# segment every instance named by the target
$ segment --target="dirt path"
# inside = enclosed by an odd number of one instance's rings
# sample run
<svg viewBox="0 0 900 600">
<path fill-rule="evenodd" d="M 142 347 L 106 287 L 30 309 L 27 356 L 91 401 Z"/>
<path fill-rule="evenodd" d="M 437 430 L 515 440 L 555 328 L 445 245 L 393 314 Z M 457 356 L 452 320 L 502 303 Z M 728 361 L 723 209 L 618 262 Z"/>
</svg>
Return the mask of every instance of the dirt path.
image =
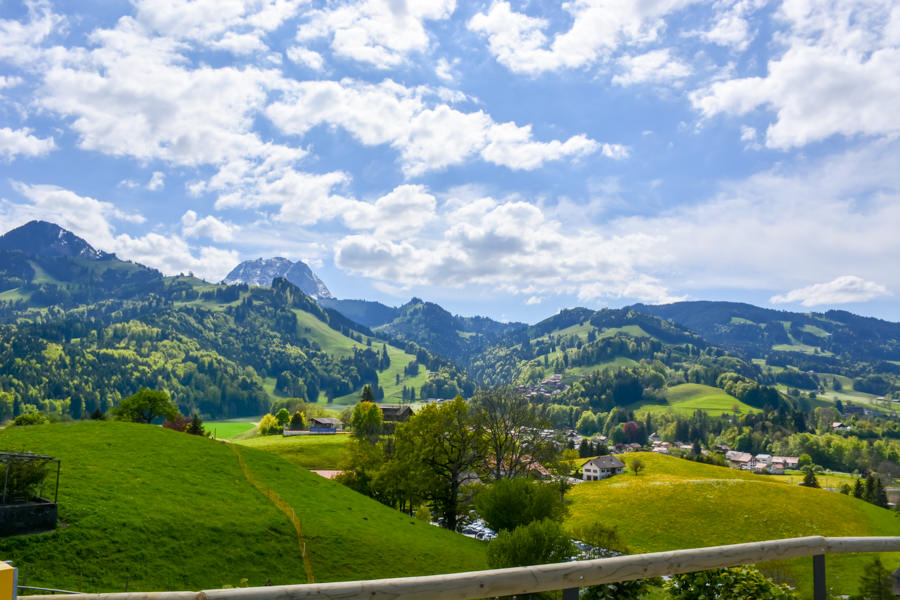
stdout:
<svg viewBox="0 0 900 600">
<path fill-rule="evenodd" d="M 235 444 L 228 444 L 237 457 L 241 468 L 246 478 L 258 491 L 266 496 L 274 506 L 286 515 L 297 532 L 298 542 L 302 557 L 306 574 L 307 583 L 314 583 L 311 564 L 306 548 L 306 544 L 303 539 L 301 523 L 297 517 L 294 510 L 282 497 L 258 480 L 256 478 L 244 460 Z"/>
</svg>

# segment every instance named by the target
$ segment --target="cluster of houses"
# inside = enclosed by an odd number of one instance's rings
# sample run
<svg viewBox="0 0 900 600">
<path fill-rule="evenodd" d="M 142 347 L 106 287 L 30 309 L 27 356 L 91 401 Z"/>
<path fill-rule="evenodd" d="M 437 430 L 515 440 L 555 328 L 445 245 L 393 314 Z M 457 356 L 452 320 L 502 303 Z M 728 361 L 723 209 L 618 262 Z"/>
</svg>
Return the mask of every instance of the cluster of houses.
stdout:
<svg viewBox="0 0 900 600">
<path fill-rule="evenodd" d="M 754 456 L 750 453 L 730 450 L 725 453 L 726 460 L 732 468 L 737 468 L 757 472 L 766 472 L 772 474 L 784 474 L 786 469 L 797 469 L 799 466 L 799 458 L 787 456 L 774 456 L 767 454 L 758 454 Z"/>
<path fill-rule="evenodd" d="M 286 437 L 298 435 L 321 434 L 335 434 L 343 431 L 343 424 L 341 420 L 333 417 L 313 417 L 309 419 L 309 429 L 305 431 L 293 430 L 289 429 L 289 425 L 285 425 L 282 435 Z M 407 405 L 396 405 L 376 404 L 382 413 L 382 418 L 384 422 L 407 422 L 413 414 L 412 409 Z"/>
<path fill-rule="evenodd" d="M 566 390 L 568 386 L 562 383 L 562 374 L 555 374 L 534 385 L 517 386 L 517 391 L 528 397 L 552 396 L 560 393 Z"/>
</svg>

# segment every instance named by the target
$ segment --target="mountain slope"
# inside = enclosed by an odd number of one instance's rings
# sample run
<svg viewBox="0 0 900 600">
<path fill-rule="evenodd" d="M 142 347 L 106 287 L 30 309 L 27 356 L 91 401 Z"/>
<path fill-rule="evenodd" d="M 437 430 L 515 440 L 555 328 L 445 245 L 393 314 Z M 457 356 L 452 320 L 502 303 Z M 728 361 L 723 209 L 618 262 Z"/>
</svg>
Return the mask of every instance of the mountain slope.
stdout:
<svg viewBox="0 0 900 600">
<path fill-rule="evenodd" d="M 8 232 L 0 237 L 0 251 L 18 250 L 25 254 L 40 256 L 62 256 L 72 258 L 84 258 L 98 260 L 111 255 L 95 249 L 81 238 L 53 223 L 35 220 Z"/>
<path fill-rule="evenodd" d="M 821 371 L 828 366 L 847 362 L 900 361 L 900 324 L 851 314 L 845 311 L 829 311 L 825 313 L 799 313 L 766 309 L 743 303 L 699 301 L 657 305 L 633 305 L 632 309 L 671 321 L 694 331 L 713 344 L 753 357 L 784 354 L 806 355 L 802 358 L 808 363 L 819 363 Z"/>
<path fill-rule="evenodd" d="M 299 519 L 313 577 L 316 582 L 429 574 L 486 568 L 483 544 L 414 519 L 267 453 L 244 447 L 232 450 L 231 446 L 153 426 L 113 422 L 84 422 L 0 430 L 0 445 L 54 456 L 62 462 L 59 499 L 62 526 L 52 533 L 0 539 L 0 554 L 13 560 L 30 585 L 93 592 L 140 591 L 175 589 L 208 589 L 245 584 L 253 586 L 306 583 L 306 573 L 297 534 L 289 519 L 266 497 L 267 488 L 282 498 Z M 241 469 L 241 458 L 246 465 L 255 486 Z"/>
<path fill-rule="evenodd" d="M 229 285 L 240 284 L 269 287 L 276 278 L 283 278 L 295 285 L 310 297 L 317 299 L 332 299 L 332 295 L 325 285 L 312 271 L 306 264 L 301 261 L 294 262 L 281 257 L 265 259 L 261 258 L 245 261 L 236 266 L 222 282 Z"/>
</svg>

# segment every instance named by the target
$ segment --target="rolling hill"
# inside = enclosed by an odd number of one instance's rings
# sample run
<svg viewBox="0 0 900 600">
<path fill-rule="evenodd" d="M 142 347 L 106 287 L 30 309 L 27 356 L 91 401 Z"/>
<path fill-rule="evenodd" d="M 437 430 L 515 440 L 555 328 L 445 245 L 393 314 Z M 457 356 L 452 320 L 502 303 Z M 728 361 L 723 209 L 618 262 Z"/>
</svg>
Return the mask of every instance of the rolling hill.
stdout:
<svg viewBox="0 0 900 600">
<path fill-rule="evenodd" d="M 645 404 L 629 407 L 633 410 L 643 409 L 654 413 L 669 410 L 686 415 L 692 414 L 697 410 L 702 410 L 712 416 L 731 413 L 745 414 L 749 412 L 759 412 L 759 409 L 747 405 L 718 388 L 701 384 L 687 383 L 669 387 L 665 392 L 665 404 Z"/>
<path fill-rule="evenodd" d="M 900 515 L 854 498 L 829 491 L 789 485 L 777 479 L 651 453 L 628 454 L 625 462 L 638 458 L 644 462 L 646 468 L 637 476 L 630 472 L 606 480 L 579 484 L 569 492 L 570 510 L 566 525 L 573 530 L 596 521 L 614 528 L 634 552 L 647 552 L 813 535 L 838 536 L 900 535 Z M 839 593 L 853 593 L 866 557 L 849 555 L 829 557 L 827 571 L 830 587 Z M 803 592 L 809 587 L 810 567 L 808 560 L 797 560 L 784 565 L 769 565 L 768 570 L 796 585 Z M 896 563 L 899 555 L 884 556 L 886 564 Z"/>
<path fill-rule="evenodd" d="M 84 422 L 0 430 L 0 446 L 51 455 L 61 460 L 62 470 L 59 493 L 60 525 L 54 532 L 0 539 L 0 556 L 14 561 L 29 585 L 96 592 L 181 589 L 203 589 L 247 585 L 306 583 L 307 571 L 301 548 L 305 544 L 311 576 L 317 582 L 449 572 L 485 568 L 484 544 L 413 519 L 269 453 L 230 445 L 153 426 L 113 422 Z M 295 514 L 301 525 L 301 541 L 290 519 L 275 503 Z"/>
</svg>

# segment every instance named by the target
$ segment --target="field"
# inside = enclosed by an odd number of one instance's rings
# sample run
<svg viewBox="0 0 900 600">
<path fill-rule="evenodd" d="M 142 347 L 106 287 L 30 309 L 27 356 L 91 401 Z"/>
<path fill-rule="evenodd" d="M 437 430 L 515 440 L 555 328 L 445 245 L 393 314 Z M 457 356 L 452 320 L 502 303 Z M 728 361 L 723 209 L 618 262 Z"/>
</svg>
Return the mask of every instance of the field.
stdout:
<svg viewBox="0 0 900 600">
<path fill-rule="evenodd" d="M 242 421 L 228 420 L 226 421 L 210 421 L 204 422 L 204 426 L 207 431 L 218 439 L 230 439 L 236 436 L 247 432 L 255 428 L 257 423 L 252 421 Z"/>
<path fill-rule="evenodd" d="M 674 386 L 666 390 L 666 404 L 642 404 L 629 407 L 634 410 L 643 410 L 653 413 L 672 411 L 680 414 L 689 415 L 699 409 L 703 410 L 713 416 L 734 412 L 734 407 L 737 407 L 740 414 L 760 411 L 741 402 L 736 398 L 715 387 L 699 384 L 687 383 Z"/>
<path fill-rule="evenodd" d="M 0 430 L 0 447 L 48 454 L 61 459 L 62 471 L 59 496 L 61 526 L 49 533 L 0 539 L 0 557 L 14 561 L 28 585 L 92 592 L 155 590 L 198 590 L 240 585 L 244 578 L 249 585 L 304 583 L 307 579 L 297 533 L 288 517 L 266 496 L 266 491 L 297 514 L 314 581 L 320 582 L 486 569 L 484 544 L 415 520 L 290 463 L 273 454 L 243 446 L 234 446 L 153 426 L 113 422 L 77 422 Z M 244 461 L 256 485 L 251 484 L 241 466 Z"/>
<path fill-rule="evenodd" d="M 321 469 L 330 470 L 337 469 L 341 452 L 344 447 L 349 436 L 345 434 L 317 435 L 284 437 L 279 435 L 271 436 L 263 436 L 240 440 L 235 443 L 275 454 L 294 464 L 307 469 Z"/>
<path fill-rule="evenodd" d="M 838 536 L 900 535 L 900 515 L 854 498 L 828 491 L 789 485 L 773 478 L 650 453 L 636 453 L 647 467 L 637 476 L 629 472 L 603 481 L 580 483 L 569 492 L 570 514 L 565 523 L 572 529 L 597 521 L 617 529 L 624 541 L 637 553 L 813 535 Z M 840 593 L 854 593 L 866 556 L 829 556 L 827 571 L 829 586 Z M 810 587 L 810 560 L 799 559 L 775 565 L 765 565 L 768 571 L 793 584 L 804 594 Z M 882 561 L 888 565 L 896 563 L 900 554 L 882 556 Z"/>
</svg>

